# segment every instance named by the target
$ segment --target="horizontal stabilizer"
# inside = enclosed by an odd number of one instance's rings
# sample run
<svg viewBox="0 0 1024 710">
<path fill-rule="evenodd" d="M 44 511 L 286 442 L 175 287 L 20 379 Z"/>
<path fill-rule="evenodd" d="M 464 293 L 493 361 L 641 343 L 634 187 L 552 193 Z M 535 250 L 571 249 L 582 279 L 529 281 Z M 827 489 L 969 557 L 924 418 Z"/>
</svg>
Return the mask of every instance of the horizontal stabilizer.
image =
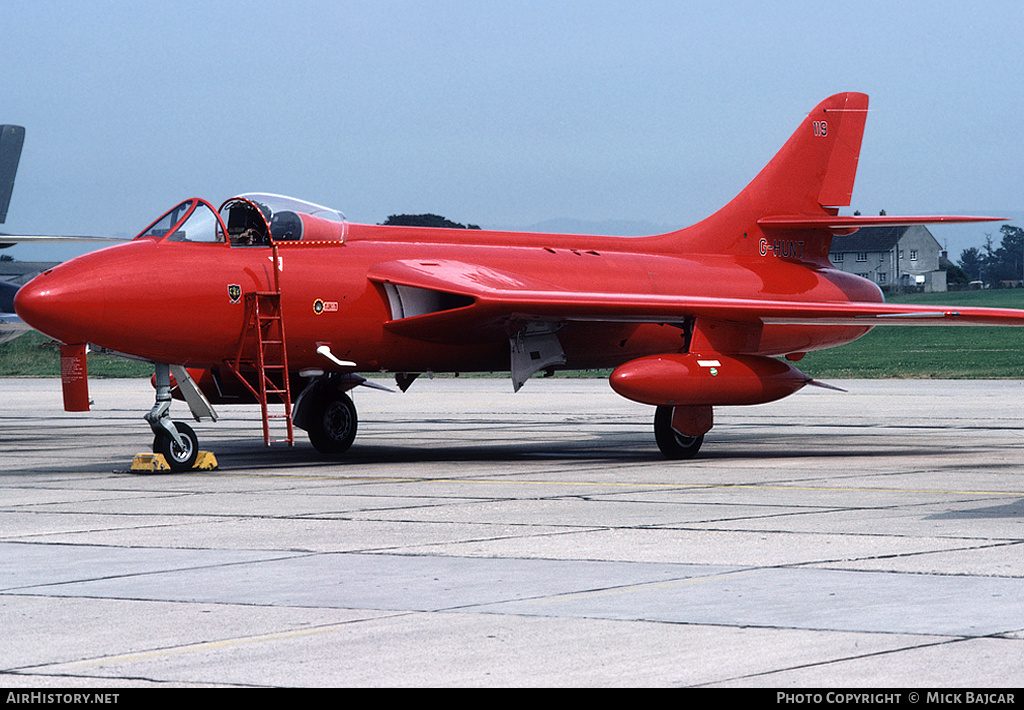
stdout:
<svg viewBox="0 0 1024 710">
<path fill-rule="evenodd" d="M 934 224 L 952 224 L 997 221 L 1009 221 L 1000 217 L 962 216 L 858 216 L 785 215 L 765 217 L 758 220 L 758 225 L 765 230 L 796 230 L 807 229 L 829 231 L 835 234 L 848 234 L 862 227 L 897 226 L 908 226 Z"/>
</svg>

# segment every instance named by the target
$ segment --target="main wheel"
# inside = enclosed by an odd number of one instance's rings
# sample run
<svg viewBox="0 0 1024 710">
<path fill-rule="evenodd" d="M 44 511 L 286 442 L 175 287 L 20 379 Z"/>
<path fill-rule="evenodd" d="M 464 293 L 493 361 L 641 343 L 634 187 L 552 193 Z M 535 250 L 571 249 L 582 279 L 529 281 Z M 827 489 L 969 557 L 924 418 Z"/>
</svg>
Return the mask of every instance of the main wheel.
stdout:
<svg viewBox="0 0 1024 710">
<path fill-rule="evenodd" d="M 681 460 L 693 458 L 699 450 L 704 440 L 704 435 L 693 437 L 684 435 L 672 428 L 673 406 L 657 406 L 654 421 L 654 428 L 655 438 L 659 448 L 666 458 L 676 460 Z"/>
<path fill-rule="evenodd" d="M 357 429 L 357 414 L 355 406 L 351 399 L 343 393 L 332 392 L 323 395 L 310 404 L 307 434 L 315 449 L 326 454 L 341 454 L 348 450 L 354 441 Z"/>
<path fill-rule="evenodd" d="M 173 422 L 183 442 L 183 446 L 179 447 L 168 433 L 161 432 L 155 436 L 153 444 L 153 451 L 163 455 L 172 471 L 181 471 L 190 470 L 194 465 L 198 455 L 198 439 L 190 426 L 182 422 Z"/>
</svg>

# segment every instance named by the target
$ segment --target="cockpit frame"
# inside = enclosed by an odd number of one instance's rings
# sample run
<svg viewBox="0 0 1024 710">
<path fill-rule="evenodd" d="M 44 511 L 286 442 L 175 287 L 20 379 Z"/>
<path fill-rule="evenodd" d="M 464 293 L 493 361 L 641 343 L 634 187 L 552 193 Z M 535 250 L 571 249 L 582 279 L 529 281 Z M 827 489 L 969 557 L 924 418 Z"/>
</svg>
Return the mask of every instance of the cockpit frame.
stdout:
<svg viewBox="0 0 1024 710">
<path fill-rule="evenodd" d="M 270 209 L 250 199 L 241 196 L 228 199 L 221 206 L 219 212 L 221 219 L 225 222 L 229 241 L 234 246 L 267 246 L 271 245 Z"/>
<path fill-rule="evenodd" d="M 235 246 L 269 246 L 276 243 L 300 242 L 313 243 L 344 243 L 348 225 L 342 213 L 327 207 L 285 196 L 266 193 L 251 193 L 229 198 L 216 211 L 209 202 L 198 198 L 185 200 L 166 212 L 140 233 L 135 239 L 150 238 L 172 242 L 219 243 Z"/>
<path fill-rule="evenodd" d="M 134 239 L 153 238 L 159 240 L 202 243 L 223 243 L 227 241 L 225 237 L 226 232 L 223 222 L 217 212 L 210 203 L 199 198 L 191 198 L 180 203 L 166 212 L 137 235 Z"/>
</svg>

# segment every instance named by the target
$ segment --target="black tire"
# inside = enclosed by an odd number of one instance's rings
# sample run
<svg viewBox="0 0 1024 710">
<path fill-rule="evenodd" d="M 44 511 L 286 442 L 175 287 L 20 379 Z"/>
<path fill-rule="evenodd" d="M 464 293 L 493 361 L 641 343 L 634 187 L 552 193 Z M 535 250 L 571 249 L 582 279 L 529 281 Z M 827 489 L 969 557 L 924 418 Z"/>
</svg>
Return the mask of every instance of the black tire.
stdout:
<svg viewBox="0 0 1024 710">
<path fill-rule="evenodd" d="M 307 433 L 310 441 L 316 450 L 325 454 L 338 455 L 348 450 L 355 439 L 358 424 L 356 408 L 351 399 L 344 393 L 332 392 L 322 395 L 310 404 Z"/>
<path fill-rule="evenodd" d="M 657 406 L 654 421 L 655 438 L 659 448 L 666 458 L 674 460 L 692 459 L 699 451 L 704 439 L 704 435 L 694 437 L 686 436 L 673 429 L 671 424 L 673 412 L 673 406 Z"/>
<path fill-rule="evenodd" d="M 199 450 L 197 437 L 190 426 L 182 422 L 173 422 L 184 443 L 184 447 L 178 447 L 168 433 L 161 432 L 155 436 L 153 444 L 153 451 L 163 455 L 172 471 L 180 472 L 193 469 Z"/>
</svg>

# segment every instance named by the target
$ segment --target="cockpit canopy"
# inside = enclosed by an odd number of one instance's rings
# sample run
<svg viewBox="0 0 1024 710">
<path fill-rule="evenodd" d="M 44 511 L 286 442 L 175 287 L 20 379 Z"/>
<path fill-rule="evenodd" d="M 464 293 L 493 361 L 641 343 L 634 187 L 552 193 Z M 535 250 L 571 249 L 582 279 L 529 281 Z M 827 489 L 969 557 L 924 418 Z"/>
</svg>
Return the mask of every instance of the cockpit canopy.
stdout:
<svg viewBox="0 0 1024 710">
<path fill-rule="evenodd" d="M 260 246 L 277 242 L 306 240 L 327 241 L 344 241 L 345 229 L 345 216 L 337 210 L 289 197 L 264 193 L 250 193 L 226 200 L 218 212 L 206 201 L 196 198 L 186 200 L 170 210 L 135 238 L 153 237 L 170 241 L 221 243 L 228 241 L 235 246 Z"/>
<path fill-rule="evenodd" d="M 136 238 L 154 237 L 171 241 L 206 242 L 225 242 L 223 227 L 216 213 L 210 205 L 204 201 L 194 198 L 177 205 L 140 233 Z"/>
</svg>

